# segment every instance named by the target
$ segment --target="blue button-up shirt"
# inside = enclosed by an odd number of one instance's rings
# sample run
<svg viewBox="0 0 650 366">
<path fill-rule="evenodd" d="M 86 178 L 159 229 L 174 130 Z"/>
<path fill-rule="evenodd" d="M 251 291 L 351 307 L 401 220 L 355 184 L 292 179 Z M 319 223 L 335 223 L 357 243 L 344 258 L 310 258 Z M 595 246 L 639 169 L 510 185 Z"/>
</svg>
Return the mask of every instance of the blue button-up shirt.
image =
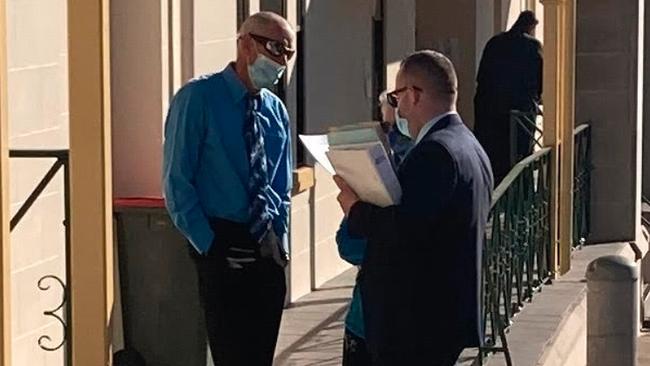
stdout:
<svg viewBox="0 0 650 366">
<path fill-rule="evenodd" d="M 213 231 L 209 223 L 209 218 L 220 218 L 242 223 L 249 223 L 249 206 L 251 199 L 248 191 L 249 173 L 249 158 L 243 132 L 245 120 L 248 91 L 231 64 L 221 72 L 201 77 L 191 81 L 173 97 L 166 121 L 163 166 L 163 189 L 167 207 L 173 222 L 200 253 L 206 253 L 219 233 Z M 287 111 L 280 99 L 268 90 L 262 88 L 260 92 L 261 100 L 260 117 L 263 127 L 269 179 L 273 197 L 270 203 L 279 213 L 272 223 L 275 233 L 281 239 L 288 254 L 287 241 L 288 221 L 290 206 L 290 193 L 292 185 L 292 168 L 290 138 L 290 128 Z"/>
<path fill-rule="evenodd" d="M 393 153 L 393 157 L 396 167 L 399 166 L 410 150 L 413 145 L 413 141 L 409 137 L 405 136 L 397 129 L 396 125 L 392 125 L 387 135 L 390 146 Z"/>
</svg>

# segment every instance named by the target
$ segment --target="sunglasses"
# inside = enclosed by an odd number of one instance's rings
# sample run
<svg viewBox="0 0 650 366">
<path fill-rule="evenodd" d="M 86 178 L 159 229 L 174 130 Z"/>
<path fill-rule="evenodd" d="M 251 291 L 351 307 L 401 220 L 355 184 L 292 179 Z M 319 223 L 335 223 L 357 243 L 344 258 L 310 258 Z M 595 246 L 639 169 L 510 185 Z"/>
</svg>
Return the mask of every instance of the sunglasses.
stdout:
<svg viewBox="0 0 650 366">
<path fill-rule="evenodd" d="M 424 91 L 422 89 L 416 86 L 407 86 L 400 88 L 393 91 L 387 94 L 387 101 L 390 106 L 394 108 L 397 108 L 398 104 L 398 96 L 402 93 L 409 89 L 412 89 L 416 91 L 420 92 Z"/>
<path fill-rule="evenodd" d="M 286 55 L 287 59 L 291 59 L 295 53 L 295 49 L 287 47 L 284 42 L 265 37 L 260 35 L 249 33 L 252 38 L 261 45 L 272 55 L 276 57 L 280 57 Z"/>
</svg>

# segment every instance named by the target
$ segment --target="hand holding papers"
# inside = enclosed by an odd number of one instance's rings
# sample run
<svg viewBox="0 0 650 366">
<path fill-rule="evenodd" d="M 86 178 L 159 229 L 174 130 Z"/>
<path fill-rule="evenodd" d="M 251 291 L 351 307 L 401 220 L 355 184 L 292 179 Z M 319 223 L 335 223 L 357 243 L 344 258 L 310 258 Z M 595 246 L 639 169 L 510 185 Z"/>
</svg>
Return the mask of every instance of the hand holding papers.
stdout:
<svg viewBox="0 0 650 366">
<path fill-rule="evenodd" d="M 327 135 L 300 135 L 301 141 L 314 158 L 329 172 L 340 176 L 351 187 L 361 200 L 382 207 L 398 204 L 401 198 L 401 189 L 391 161 L 386 138 L 378 123 L 347 126 L 330 131 Z"/>
<path fill-rule="evenodd" d="M 337 197 L 337 199 L 345 215 L 348 216 L 351 209 L 354 204 L 359 201 L 359 198 L 349 185 L 340 176 L 336 175 L 333 178 L 340 190 L 340 192 Z"/>
</svg>

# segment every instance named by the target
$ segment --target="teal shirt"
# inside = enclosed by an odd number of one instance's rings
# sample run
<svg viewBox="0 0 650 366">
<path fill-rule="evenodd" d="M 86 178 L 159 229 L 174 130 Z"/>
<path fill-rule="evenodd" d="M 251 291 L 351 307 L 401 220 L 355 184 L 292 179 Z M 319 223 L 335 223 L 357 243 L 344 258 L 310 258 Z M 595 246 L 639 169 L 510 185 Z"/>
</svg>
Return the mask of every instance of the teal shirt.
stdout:
<svg viewBox="0 0 650 366">
<path fill-rule="evenodd" d="M 347 221 L 345 218 L 341 223 L 340 227 L 336 235 L 336 240 L 338 248 L 339 254 L 343 259 L 352 264 L 357 266 L 362 264 L 364 258 L 366 246 L 366 240 L 362 238 L 353 237 L 349 234 Z M 359 286 L 357 283 L 354 288 L 351 303 L 345 321 L 346 329 L 358 337 L 365 338 L 364 324 L 362 308 L 362 301 Z"/>
<path fill-rule="evenodd" d="M 229 65 L 221 72 L 203 76 L 189 82 L 173 97 L 166 120 L 163 162 L 163 191 L 168 211 L 174 223 L 199 253 L 206 253 L 219 233 L 212 230 L 208 219 L 219 218 L 242 223 L 249 222 L 250 194 L 248 190 L 250 164 L 243 132 L 245 120 L 247 89 L 237 76 L 233 66 Z M 287 111 L 280 99 L 268 90 L 262 89 L 260 93 L 261 99 L 260 116 L 265 143 L 271 198 L 269 205 L 277 214 L 272 223 L 275 232 L 282 242 L 286 254 L 289 250 L 287 237 L 292 183 L 291 135 Z"/>
</svg>

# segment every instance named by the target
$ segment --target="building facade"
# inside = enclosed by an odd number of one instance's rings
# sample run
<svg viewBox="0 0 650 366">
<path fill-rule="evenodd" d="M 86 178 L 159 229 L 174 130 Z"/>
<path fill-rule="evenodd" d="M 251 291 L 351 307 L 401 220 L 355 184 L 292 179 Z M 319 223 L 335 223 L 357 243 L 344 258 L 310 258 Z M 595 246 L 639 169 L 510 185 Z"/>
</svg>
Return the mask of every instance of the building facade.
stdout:
<svg viewBox="0 0 650 366">
<path fill-rule="evenodd" d="M 534 9 L 540 21 L 536 36 L 545 43 L 546 70 L 545 89 L 546 131 L 559 163 L 562 135 L 558 117 L 575 124 L 590 121 L 593 127 L 594 169 L 592 239 L 596 242 L 639 239 L 641 193 L 650 197 L 650 161 L 642 151 L 650 145 L 650 127 L 642 129 L 650 105 L 643 70 L 649 59 L 642 54 L 650 36 L 644 1 L 534 0 L 143 0 L 1 0 L 5 67 L 0 74 L 3 111 L 0 146 L 6 155 L 9 149 L 70 150 L 72 244 L 67 248 L 64 228 L 66 188 L 63 171 L 59 171 L 10 234 L 8 220 L 17 213 L 56 159 L 2 158 L 3 198 L 3 286 L 2 359 L 13 365 L 63 365 L 67 346 L 45 352 L 40 345 L 55 348 L 65 336 L 57 319 L 42 313 L 59 307 L 64 292 L 53 279 L 40 280 L 49 274 L 73 283 L 66 300 L 73 307 L 67 337 L 83 355 L 68 355 L 76 365 L 99 364 L 94 361 L 107 356 L 112 337 L 106 329 L 115 314 L 113 269 L 112 199 L 119 197 L 159 197 L 164 119 L 171 96 L 194 76 L 221 70 L 235 58 L 237 29 L 248 14 L 267 9 L 285 16 L 298 32 L 298 53 L 277 91 L 289 109 L 294 134 L 295 186 L 291 220 L 292 261 L 289 269 L 289 301 L 294 301 L 350 267 L 338 257 L 334 237 L 342 216 L 336 197 L 338 192 L 330 176 L 299 148 L 297 134 L 325 132 L 326 127 L 378 119 L 377 97 L 383 89 L 392 89 L 401 58 L 419 48 L 434 48 L 449 55 L 459 74 L 459 112 L 472 127 L 475 77 L 482 50 L 489 37 L 510 27 L 522 9 Z M 557 83 L 569 69 L 569 84 Z M 572 179 L 571 171 L 560 180 Z M 569 61 L 559 68 L 561 58 Z M 606 21 L 615 15 L 619 21 Z"/>
</svg>

